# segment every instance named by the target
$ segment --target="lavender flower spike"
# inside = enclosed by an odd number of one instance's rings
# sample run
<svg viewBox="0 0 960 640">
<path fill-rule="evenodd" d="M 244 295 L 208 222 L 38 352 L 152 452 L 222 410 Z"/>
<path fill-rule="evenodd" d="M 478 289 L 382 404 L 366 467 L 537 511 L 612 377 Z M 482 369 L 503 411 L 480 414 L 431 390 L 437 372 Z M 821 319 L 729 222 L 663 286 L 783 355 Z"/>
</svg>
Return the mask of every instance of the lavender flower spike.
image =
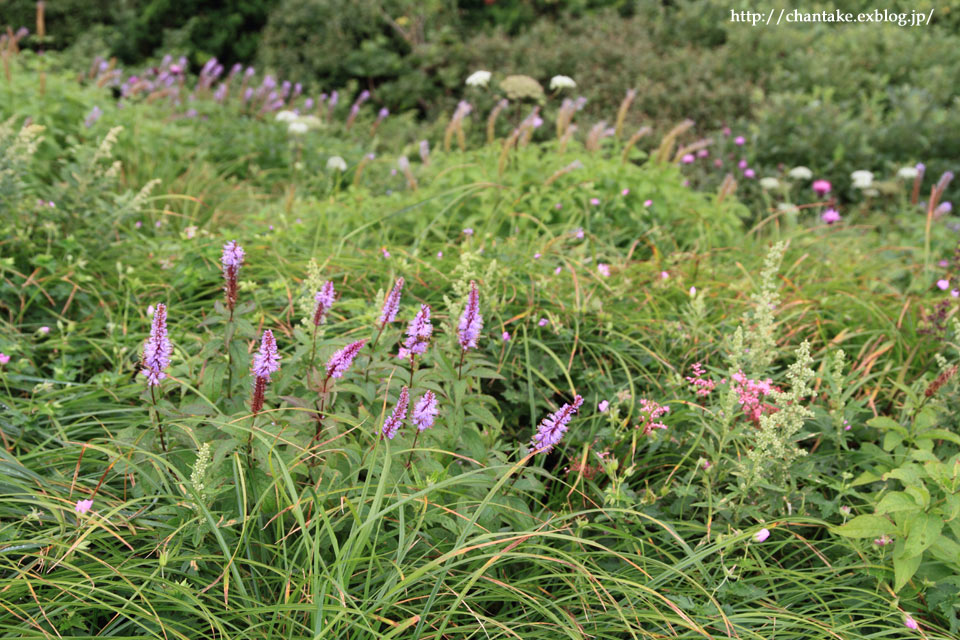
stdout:
<svg viewBox="0 0 960 640">
<path fill-rule="evenodd" d="M 245 253 L 241 246 L 235 241 L 230 241 L 223 246 L 223 251 L 221 260 L 223 273 L 225 281 L 225 291 L 228 309 L 231 311 L 231 316 L 235 306 L 237 297 L 237 278 L 238 272 L 244 261 Z"/>
<path fill-rule="evenodd" d="M 561 440 L 568 427 L 568 423 L 583 403 L 583 399 L 580 395 L 576 395 L 572 404 L 564 404 L 559 410 L 543 419 L 539 426 L 537 432 L 532 439 L 531 446 L 536 452 L 548 452 Z"/>
<path fill-rule="evenodd" d="M 260 348 L 258 353 L 254 355 L 252 371 L 256 377 L 264 378 L 269 382 L 270 375 L 279 369 L 279 358 L 276 341 L 272 332 L 269 328 L 263 332 Z"/>
<path fill-rule="evenodd" d="M 434 420 L 438 413 L 438 405 L 436 395 L 431 391 L 426 391 L 414 406 L 412 420 L 413 422 L 421 432 L 433 426 Z"/>
<path fill-rule="evenodd" d="M 471 287 L 466 305 L 460 319 L 458 329 L 458 337 L 462 350 L 465 351 L 471 348 L 476 348 L 479 334 L 483 326 L 483 320 L 479 310 L 479 295 L 478 288 L 475 281 L 471 281 Z"/>
<path fill-rule="evenodd" d="M 381 429 L 382 436 L 392 440 L 397 434 L 407 413 L 409 402 L 409 391 L 405 385 L 402 390 L 395 406 L 391 414 L 384 422 Z"/>
<path fill-rule="evenodd" d="M 381 326 L 394 321 L 398 312 L 401 293 L 404 283 L 404 278 L 398 278 L 393 288 L 385 299 L 380 317 L 380 322 Z"/>
<path fill-rule="evenodd" d="M 366 344 L 367 340 L 363 339 L 350 344 L 335 353 L 326 364 L 327 378 L 340 378 L 351 365 L 354 359 L 361 349 Z"/>
<path fill-rule="evenodd" d="M 164 370 L 169 366 L 172 353 L 172 346 L 168 336 L 166 321 L 166 306 L 162 303 L 158 303 L 154 312 L 150 334 L 144 345 L 142 374 L 146 376 L 148 386 L 159 386 L 161 380 L 166 377 Z"/>
<path fill-rule="evenodd" d="M 313 323 L 316 327 L 325 322 L 326 316 L 332 307 L 335 300 L 335 292 L 333 282 L 327 281 L 315 295 L 315 307 L 313 319 Z"/>
<path fill-rule="evenodd" d="M 408 326 L 406 339 L 403 347 L 400 351 L 400 357 L 404 358 L 422 354 L 427 350 L 429 340 L 432 335 L 433 327 L 430 321 L 430 317 L 431 311 L 429 305 L 421 305 L 420 310 Z"/>
</svg>

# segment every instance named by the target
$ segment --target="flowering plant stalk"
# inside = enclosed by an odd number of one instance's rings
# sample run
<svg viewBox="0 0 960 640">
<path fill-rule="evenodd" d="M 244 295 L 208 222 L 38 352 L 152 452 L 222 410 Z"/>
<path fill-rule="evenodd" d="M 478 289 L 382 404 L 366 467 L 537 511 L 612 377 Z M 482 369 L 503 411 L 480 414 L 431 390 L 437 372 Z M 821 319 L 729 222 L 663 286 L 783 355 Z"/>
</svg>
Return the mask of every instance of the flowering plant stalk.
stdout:
<svg viewBox="0 0 960 640">
<path fill-rule="evenodd" d="M 475 281 L 471 281 L 467 302 L 461 315 L 458 327 L 458 342 L 461 349 L 458 371 L 458 379 L 462 378 L 462 368 L 465 355 L 470 348 L 476 348 L 480 332 L 483 326 L 483 320 L 479 310 L 479 291 Z"/>
<path fill-rule="evenodd" d="M 150 334 L 144 345 L 142 361 L 143 368 L 141 372 L 147 379 L 147 384 L 150 389 L 153 403 L 153 420 L 158 431 L 162 450 L 167 451 L 163 429 L 159 416 L 157 405 L 156 388 L 166 376 L 165 369 L 169 366 L 172 353 L 172 346 L 168 337 L 166 307 L 164 303 L 158 303 L 154 312 Z"/>
<path fill-rule="evenodd" d="M 330 380 L 342 377 L 350 367 L 353 361 L 368 340 L 364 339 L 350 344 L 336 352 L 326 363 L 326 373 L 319 399 L 316 405 L 317 409 L 317 425 L 314 440 L 319 438 L 322 425 L 323 413 L 325 405 L 328 387 Z"/>
</svg>

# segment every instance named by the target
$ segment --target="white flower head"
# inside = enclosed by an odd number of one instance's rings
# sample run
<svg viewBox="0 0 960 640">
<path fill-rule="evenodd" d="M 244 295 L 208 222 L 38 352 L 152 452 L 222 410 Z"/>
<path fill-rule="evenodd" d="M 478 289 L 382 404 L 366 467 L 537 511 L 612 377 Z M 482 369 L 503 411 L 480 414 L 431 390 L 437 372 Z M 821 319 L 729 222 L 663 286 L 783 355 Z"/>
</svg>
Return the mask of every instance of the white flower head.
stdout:
<svg viewBox="0 0 960 640">
<path fill-rule="evenodd" d="M 470 86 L 483 87 L 487 86 L 492 76 L 491 72 L 483 70 L 479 70 L 472 73 L 466 80 L 466 85 Z"/>
<path fill-rule="evenodd" d="M 551 78 L 549 86 L 551 90 L 574 88 L 577 86 L 575 81 L 568 76 L 562 75 L 557 75 Z"/>
<path fill-rule="evenodd" d="M 799 211 L 799 208 L 795 204 L 785 202 L 777 203 L 777 209 L 782 212 L 787 213 L 794 213 Z"/>
<path fill-rule="evenodd" d="M 811 170 L 804 166 L 798 166 L 793 168 L 788 172 L 788 176 L 793 179 L 798 180 L 807 180 L 811 179 L 813 175 Z"/>
<path fill-rule="evenodd" d="M 759 183 L 762 188 L 766 190 L 770 190 L 778 188 L 780 183 L 778 179 L 774 177 L 764 177 L 760 179 Z"/>
<path fill-rule="evenodd" d="M 288 110 L 281 110 L 275 115 L 275 120 L 279 122 L 292 122 L 298 119 L 298 115 L 292 111 Z"/>
<path fill-rule="evenodd" d="M 347 165 L 345 161 L 342 157 L 338 156 L 333 156 L 328 159 L 326 166 L 328 170 L 341 172 L 346 171 Z"/>
<path fill-rule="evenodd" d="M 850 173 L 854 188 L 865 189 L 870 187 L 873 182 L 873 173 L 865 170 L 860 170 Z"/>
<path fill-rule="evenodd" d="M 292 121 L 288 126 L 288 133 L 295 135 L 301 135 L 307 133 L 309 129 L 308 123 L 297 121 Z"/>
<path fill-rule="evenodd" d="M 906 166 L 899 169 L 897 173 L 897 176 L 902 179 L 908 180 L 912 180 L 916 178 L 919 174 L 919 170 L 914 166 Z"/>
</svg>

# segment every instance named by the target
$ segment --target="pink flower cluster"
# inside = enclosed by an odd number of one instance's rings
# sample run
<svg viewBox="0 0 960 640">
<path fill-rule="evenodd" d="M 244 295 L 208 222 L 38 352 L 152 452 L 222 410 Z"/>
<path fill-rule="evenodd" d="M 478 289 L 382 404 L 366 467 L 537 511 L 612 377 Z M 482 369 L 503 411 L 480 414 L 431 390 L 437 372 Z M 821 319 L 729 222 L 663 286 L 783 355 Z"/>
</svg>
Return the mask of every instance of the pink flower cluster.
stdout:
<svg viewBox="0 0 960 640">
<path fill-rule="evenodd" d="M 636 427 L 643 429 L 643 434 L 648 435 L 655 429 L 667 429 L 666 425 L 659 421 L 658 419 L 670 411 L 669 407 L 660 405 L 656 402 L 645 399 L 640 399 L 640 409 L 641 423 Z"/>
<path fill-rule="evenodd" d="M 702 377 L 706 372 L 701 363 L 697 362 L 692 366 L 693 376 L 689 376 L 684 378 L 690 383 L 697 395 L 707 397 L 715 387 L 715 381 Z"/>
<path fill-rule="evenodd" d="M 763 402 L 764 397 L 780 391 L 778 387 L 774 386 L 769 378 L 764 381 L 760 381 L 747 378 L 741 370 L 732 376 L 734 390 L 738 395 L 738 402 L 743 408 L 745 413 L 754 423 L 758 424 L 762 415 L 774 412 L 776 408 Z"/>
</svg>

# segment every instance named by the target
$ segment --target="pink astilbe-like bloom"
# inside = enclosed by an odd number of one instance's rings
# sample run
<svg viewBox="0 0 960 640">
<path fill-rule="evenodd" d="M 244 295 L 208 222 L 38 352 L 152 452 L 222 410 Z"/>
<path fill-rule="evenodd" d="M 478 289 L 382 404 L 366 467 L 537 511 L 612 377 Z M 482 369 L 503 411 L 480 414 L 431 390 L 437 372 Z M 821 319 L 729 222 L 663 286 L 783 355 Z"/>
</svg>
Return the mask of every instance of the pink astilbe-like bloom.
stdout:
<svg viewBox="0 0 960 640">
<path fill-rule="evenodd" d="M 481 330 L 483 326 L 483 320 L 479 310 L 479 295 L 478 288 L 475 281 L 471 281 L 471 287 L 466 305 L 461 316 L 458 327 L 458 341 L 463 351 L 477 347 L 477 341 Z"/>
<path fill-rule="evenodd" d="M 351 365 L 354 359 L 362 347 L 366 344 L 367 340 L 363 339 L 350 344 L 335 353 L 326 364 L 327 378 L 340 378 Z"/>
<path fill-rule="evenodd" d="M 738 395 L 738 401 L 745 413 L 757 425 L 762 415 L 776 412 L 776 407 L 763 403 L 763 397 L 781 391 L 778 387 L 774 386 L 771 379 L 760 381 L 746 378 L 741 370 L 732 376 L 734 390 Z"/>
<path fill-rule="evenodd" d="M 75 512 L 79 514 L 84 514 L 92 508 L 93 503 L 93 499 L 79 499 L 75 506 Z"/>
<path fill-rule="evenodd" d="M 226 295 L 227 307 L 232 312 L 235 306 L 237 298 L 237 280 L 238 272 L 244 261 L 245 253 L 241 246 L 235 241 L 231 241 L 223 245 L 223 251 L 221 261 L 225 284 L 224 290 Z"/>
<path fill-rule="evenodd" d="M 279 369 L 279 358 L 276 341 L 272 332 L 269 328 L 263 331 L 260 348 L 257 354 L 254 355 L 252 369 L 254 376 L 265 378 L 269 381 L 270 375 Z"/>
<path fill-rule="evenodd" d="M 667 429 L 667 426 L 658 419 L 669 412 L 669 407 L 661 405 L 656 402 L 645 399 L 640 399 L 640 411 L 641 423 L 637 426 L 642 429 L 644 435 L 649 435 L 655 429 Z"/>
<path fill-rule="evenodd" d="M 423 431 L 433 426 L 435 418 L 438 414 L 438 404 L 436 396 L 432 391 L 426 391 L 414 406 L 412 420 L 417 427 L 419 431 Z"/>
<path fill-rule="evenodd" d="M 832 187 L 831 183 L 826 180 L 820 179 L 812 182 L 812 188 L 817 195 L 821 196 L 825 195 L 831 191 Z"/>
<path fill-rule="evenodd" d="M 576 395 L 572 404 L 565 404 L 557 411 L 545 417 L 538 427 L 538 429 L 531 442 L 531 447 L 538 452 L 548 452 L 560 441 L 567 430 L 569 422 L 583 403 L 583 399 L 580 395 Z"/>
<path fill-rule="evenodd" d="M 404 283 L 403 277 L 397 279 L 395 285 L 385 299 L 380 317 L 380 322 L 381 326 L 394 321 L 398 312 L 401 293 Z"/>
<path fill-rule="evenodd" d="M 409 402 L 409 392 L 407 386 L 403 387 L 397 402 L 389 417 L 384 422 L 381 429 L 382 437 L 392 440 L 397 434 L 407 413 Z"/>
<path fill-rule="evenodd" d="M 708 396 L 715 387 L 715 381 L 708 379 L 702 377 L 706 372 L 700 362 L 694 364 L 692 368 L 693 372 L 693 376 L 689 376 L 685 378 L 691 385 L 699 396 Z"/>
<path fill-rule="evenodd" d="M 314 325 L 317 326 L 325 322 L 326 316 L 334 304 L 335 298 L 335 292 L 333 283 L 327 280 L 323 285 L 319 291 L 315 293 L 315 308 L 313 318 Z"/>
<path fill-rule="evenodd" d="M 427 349 L 430 337 L 432 336 L 433 327 L 430 321 L 431 311 L 429 305 L 421 305 L 420 310 L 408 326 L 407 333 L 407 337 L 399 354 L 401 358 L 413 358 L 414 356 L 423 354 Z"/>
<path fill-rule="evenodd" d="M 169 366 L 172 353 L 172 346 L 168 336 L 166 321 L 166 304 L 160 303 L 155 308 L 150 334 L 144 345 L 142 374 L 146 377 L 148 386 L 160 386 L 160 381 L 166 377 L 164 370 Z"/>
</svg>

